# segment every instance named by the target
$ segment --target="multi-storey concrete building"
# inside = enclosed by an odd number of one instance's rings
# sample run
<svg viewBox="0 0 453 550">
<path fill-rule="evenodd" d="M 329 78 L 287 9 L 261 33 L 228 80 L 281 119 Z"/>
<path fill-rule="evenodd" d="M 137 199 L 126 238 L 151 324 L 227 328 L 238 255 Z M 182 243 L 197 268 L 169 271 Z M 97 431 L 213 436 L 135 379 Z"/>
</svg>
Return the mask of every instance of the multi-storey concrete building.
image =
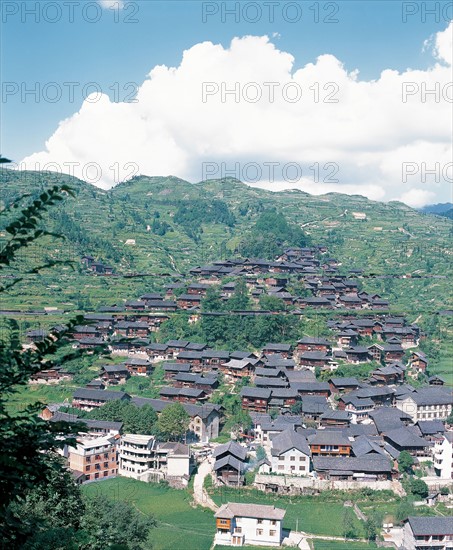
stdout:
<svg viewBox="0 0 453 550">
<path fill-rule="evenodd" d="M 68 464 L 70 469 L 75 472 L 80 472 L 84 474 L 86 481 L 98 480 L 116 476 L 118 472 L 118 464 L 116 442 L 116 437 L 102 437 L 94 439 L 82 439 L 78 440 L 76 447 L 69 446 L 68 451 Z"/>
</svg>

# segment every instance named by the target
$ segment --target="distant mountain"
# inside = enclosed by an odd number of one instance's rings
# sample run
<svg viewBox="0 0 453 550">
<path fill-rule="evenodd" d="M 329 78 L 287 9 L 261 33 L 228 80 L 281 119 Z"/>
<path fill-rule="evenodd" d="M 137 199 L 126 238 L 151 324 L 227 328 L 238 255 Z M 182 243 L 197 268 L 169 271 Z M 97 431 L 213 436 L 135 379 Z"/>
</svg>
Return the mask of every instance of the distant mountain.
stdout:
<svg viewBox="0 0 453 550">
<path fill-rule="evenodd" d="M 61 259 L 66 251 L 79 267 L 81 255 L 89 254 L 113 267 L 116 273 L 141 273 L 168 274 L 186 273 L 192 267 L 246 252 L 252 256 L 250 242 L 257 243 L 257 230 L 263 230 L 263 250 L 273 251 L 272 245 L 266 248 L 268 235 L 263 226 L 262 214 L 270 209 L 282 214 L 289 225 L 289 229 L 279 222 L 287 235 L 300 235 L 300 229 L 313 244 L 327 244 L 329 256 L 337 258 L 342 264 L 341 270 L 360 269 L 369 274 L 386 275 L 391 274 L 438 275 L 443 277 L 450 272 L 449 253 L 453 228 L 451 221 L 441 216 L 427 216 L 400 202 L 379 203 L 357 195 L 352 196 L 333 193 L 317 196 L 296 190 L 274 192 L 252 187 L 234 179 L 210 180 L 193 184 L 173 176 L 159 177 L 138 176 L 107 191 L 72 177 L 49 173 L 23 172 L 4 170 L 0 173 L 3 205 L 8 204 L 23 193 L 39 194 L 46 186 L 62 182 L 71 185 L 77 194 L 76 200 L 69 198 L 51 211 L 46 221 L 46 228 L 67 235 L 65 243 L 50 240 L 36 252 L 29 250 L 22 261 L 34 266 L 44 251 L 46 259 Z M 75 272 L 63 269 L 59 281 L 46 276 L 36 278 L 36 286 L 30 285 L 27 299 L 17 291 L 14 303 L 28 302 L 34 306 L 56 304 L 62 301 L 75 304 L 88 300 L 94 303 L 112 303 L 150 290 L 154 284 L 152 277 L 142 281 L 140 290 L 127 287 L 131 280 L 87 277 L 82 268 L 78 267 Z M 448 282 L 441 280 L 412 279 L 368 279 L 366 283 L 371 290 L 390 296 L 391 301 L 415 308 L 421 304 L 430 308 L 444 305 Z M 283 238 L 284 245 L 298 245 Z"/>
<path fill-rule="evenodd" d="M 453 208 L 453 204 L 449 202 L 445 203 L 439 203 L 425 206 L 419 210 L 424 213 L 430 213 L 434 214 L 441 215 L 451 218 L 451 212 Z M 450 212 L 450 214 L 447 213 Z"/>
</svg>

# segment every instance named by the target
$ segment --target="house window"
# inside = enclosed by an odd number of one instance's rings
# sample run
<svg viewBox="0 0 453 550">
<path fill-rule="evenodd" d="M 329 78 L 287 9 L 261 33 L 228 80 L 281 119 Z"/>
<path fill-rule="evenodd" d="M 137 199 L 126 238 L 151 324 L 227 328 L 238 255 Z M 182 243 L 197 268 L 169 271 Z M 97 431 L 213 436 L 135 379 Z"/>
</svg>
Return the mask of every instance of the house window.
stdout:
<svg viewBox="0 0 453 550">
<path fill-rule="evenodd" d="M 306 470 L 305 469 L 305 466 L 299 466 L 299 470 L 302 471 Z"/>
<path fill-rule="evenodd" d="M 274 530 L 270 530 L 269 533 L 270 536 L 273 537 L 276 535 L 276 531 Z"/>
<path fill-rule="evenodd" d="M 262 519 L 258 519 L 257 522 L 258 524 L 262 524 L 263 522 L 263 520 Z"/>
<path fill-rule="evenodd" d="M 284 465 L 279 465 L 278 468 L 278 470 L 284 470 Z"/>
<path fill-rule="evenodd" d="M 290 461 L 295 461 L 295 456 L 291 456 L 290 459 Z"/>
<path fill-rule="evenodd" d="M 242 528 L 240 527 L 236 527 L 235 531 L 237 532 L 235 533 L 241 534 L 242 532 Z"/>
<path fill-rule="evenodd" d="M 257 529 L 256 531 L 256 535 L 259 536 L 261 536 L 263 533 L 263 529 Z"/>
<path fill-rule="evenodd" d="M 284 461 L 285 460 L 285 456 L 279 456 L 279 461 Z"/>
<path fill-rule="evenodd" d="M 305 457 L 301 456 L 300 455 L 299 460 L 300 462 L 305 461 Z"/>
<path fill-rule="evenodd" d="M 277 525 L 277 521 L 275 520 L 271 520 L 271 522 L 270 522 L 272 526 L 276 526 Z"/>
</svg>

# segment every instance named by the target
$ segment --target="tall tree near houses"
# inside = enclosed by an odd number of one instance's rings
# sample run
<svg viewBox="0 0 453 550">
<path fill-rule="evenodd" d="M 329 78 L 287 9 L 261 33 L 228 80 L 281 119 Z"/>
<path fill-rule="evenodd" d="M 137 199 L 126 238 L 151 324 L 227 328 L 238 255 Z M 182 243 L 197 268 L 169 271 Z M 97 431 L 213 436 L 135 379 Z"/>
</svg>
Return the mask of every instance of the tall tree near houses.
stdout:
<svg viewBox="0 0 453 550">
<path fill-rule="evenodd" d="M 54 367 L 53 355 L 67 343 L 67 336 L 83 319 L 77 316 L 60 331 L 51 331 L 42 342 L 37 342 L 34 347 L 24 350 L 20 338 L 19 324 L 13 319 L 4 319 L 7 329 L 0 342 L 0 538 L 6 533 L 8 520 L 8 506 L 18 500 L 27 489 L 46 483 L 55 470 L 64 466 L 56 459 L 56 450 L 73 441 L 69 435 L 79 430 L 80 424 L 50 423 L 39 418 L 38 414 L 42 409 L 43 403 L 35 403 L 18 409 L 14 402 L 18 389 L 26 385 L 33 374 Z M 57 260 L 47 261 L 22 273 L 15 269 L 15 260 L 19 251 L 25 249 L 44 236 L 64 238 L 39 228 L 40 222 L 49 208 L 73 193 L 67 185 L 53 186 L 34 199 L 24 195 L 0 212 L 0 221 L 5 220 L 2 226 L 8 237 L 0 250 L 0 273 L 11 275 L 0 287 L 0 295 L 7 293 L 10 288 L 20 283 L 24 275 L 36 274 L 42 269 L 69 263 Z M 79 351 L 63 353 L 57 364 L 61 365 L 81 355 Z M 5 163 L 8 159 L 0 158 L 0 163 Z M 15 528 L 19 533 L 21 528 L 19 523 Z M 21 207 L 26 199 L 28 206 Z"/>
<path fill-rule="evenodd" d="M 186 433 L 189 427 L 190 417 L 181 403 L 174 403 L 163 409 L 158 418 L 157 425 L 158 430 L 162 437 L 169 439 L 181 439 Z"/>
</svg>

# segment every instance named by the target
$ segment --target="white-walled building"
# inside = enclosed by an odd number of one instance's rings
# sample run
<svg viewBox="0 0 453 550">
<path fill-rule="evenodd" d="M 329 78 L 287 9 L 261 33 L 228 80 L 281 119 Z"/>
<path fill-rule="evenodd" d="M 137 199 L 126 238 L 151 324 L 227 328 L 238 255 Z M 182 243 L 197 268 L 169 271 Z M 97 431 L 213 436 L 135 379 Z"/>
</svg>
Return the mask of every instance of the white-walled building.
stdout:
<svg viewBox="0 0 453 550">
<path fill-rule="evenodd" d="M 215 514 L 216 522 L 216 527 L 215 544 L 222 545 L 242 546 L 245 545 L 280 546 L 282 539 L 282 522 L 286 512 L 285 510 L 272 506 L 241 503 L 228 503 L 223 505 Z"/>
<path fill-rule="evenodd" d="M 180 443 L 169 442 L 167 443 L 159 443 L 153 436 L 134 434 L 126 434 L 121 437 L 119 448 L 119 466 L 118 473 L 123 476 L 130 477 L 146 482 L 155 481 L 159 481 L 163 479 L 188 479 L 190 475 L 190 451 L 188 446 Z"/>
<path fill-rule="evenodd" d="M 306 475 L 310 472 L 311 454 L 307 439 L 292 429 L 288 429 L 272 438 L 271 447 L 271 468 L 273 473 L 293 475 Z"/>
<path fill-rule="evenodd" d="M 453 522 L 451 517 L 409 517 L 405 522 L 403 532 L 403 546 L 404 550 L 448 550 L 453 549 Z"/>
<path fill-rule="evenodd" d="M 433 464 L 436 474 L 442 479 L 453 479 L 453 431 L 448 432 L 445 432 L 443 436 L 435 442 L 433 449 Z"/>
<path fill-rule="evenodd" d="M 425 420 L 445 420 L 451 414 L 452 410 L 453 396 L 447 389 L 434 387 L 422 388 L 408 394 L 396 398 L 396 407 L 411 416 L 414 423 Z"/>
</svg>

